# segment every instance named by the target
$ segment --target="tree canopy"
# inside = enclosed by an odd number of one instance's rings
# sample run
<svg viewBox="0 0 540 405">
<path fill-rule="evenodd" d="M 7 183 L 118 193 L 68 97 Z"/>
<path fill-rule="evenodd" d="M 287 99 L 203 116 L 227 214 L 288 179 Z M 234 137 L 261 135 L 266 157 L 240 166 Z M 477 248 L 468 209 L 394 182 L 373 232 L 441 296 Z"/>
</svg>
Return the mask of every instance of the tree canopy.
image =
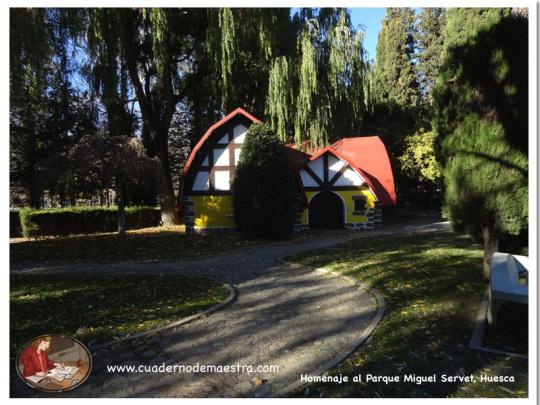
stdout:
<svg viewBox="0 0 540 405">
<path fill-rule="evenodd" d="M 498 241 L 506 235 L 518 235 L 528 228 L 528 159 L 527 154 L 528 126 L 527 37 L 528 23 L 526 18 L 512 14 L 510 9 L 450 9 L 448 13 L 442 64 L 435 91 L 435 116 L 434 120 L 438 157 L 441 164 L 444 183 L 444 206 L 454 226 L 484 240 L 485 252 L 484 276 L 489 277 L 489 261 L 492 253 L 497 249 Z M 458 36 L 453 30 L 459 25 L 461 32 Z"/>
<path fill-rule="evenodd" d="M 378 101 L 401 107 L 413 108 L 417 106 L 420 100 L 418 79 L 415 73 L 414 57 L 415 53 L 415 17 L 414 10 L 407 8 L 388 8 L 379 33 L 377 44 L 375 79 L 375 90 Z"/>
<path fill-rule="evenodd" d="M 159 166 L 157 161 L 146 156 L 143 145 L 137 138 L 122 136 L 113 136 L 101 133 L 84 136 L 70 152 L 71 168 L 75 183 L 79 183 L 79 189 L 86 190 L 91 194 L 97 191 L 105 189 L 114 189 L 118 208 L 118 228 L 120 237 L 124 237 L 126 232 L 125 215 L 125 208 L 132 192 L 141 188 L 152 189 L 152 184 L 159 175 Z"/>
<path fill-rule="evenodd" d="M 10 42 L 10 175 L 12 184 L 21 188 L 26 195 L 26 204 L 33 207 L 40 207 L 44 189 L 59 194 L 61 202 L 68 198 L 73 188 L 68 175 L 69 164 L 67 156 L 70 148 L 85 134 L 96 131 L 97 109 L 93 99 L 85 92 L 75 89 L 72 83 L 73 72 L 77 67 L 69 55 L 71 48 L 68 40 L 68 28 L 65 17 L 61 12 L 55 9 L 11 9 Z"/>
<path fill-rule="evenodd" d="M 432 105 L 432 93 L 436 78 L 438 75 L 441 62 L 441 56 L 444 38 L 443 32 L 446 20 L 446 10 L 441 8 L 425 8 L 418 17 L 417 30 L 417 69 L 422 101 L 426 108 L 430 109 Z"/>
<path fill-rule="evenodd" d="M 368 69 L 363 42 L 363 33 L 353 28 L 348 11 L 343 9 L 324 9 L 322 10 L 303 10 L 295 16 L 294 22 L 298 27 L 296 48 L 288 55 L 277 55 L 271 65 L 266 112 L 274 129 L 284 142 L 293 141 L 302 147 L 307 141 L 311 147 L 324 146 L 330 142 L 361 130 L 364 115 L 368 108 L 367 85 L 366 77 Z"/>
</svg>

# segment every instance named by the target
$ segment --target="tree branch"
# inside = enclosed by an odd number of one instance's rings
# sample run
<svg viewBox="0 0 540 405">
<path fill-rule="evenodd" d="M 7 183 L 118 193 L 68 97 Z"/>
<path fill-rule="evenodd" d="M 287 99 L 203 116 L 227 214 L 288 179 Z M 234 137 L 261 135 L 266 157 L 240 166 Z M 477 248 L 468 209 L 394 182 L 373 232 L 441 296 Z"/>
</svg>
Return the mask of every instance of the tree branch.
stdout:
<svg viewBox="0 0 540 405">
<path fill-rule="evenodd" d="M 153 126 L 155 126 L 155 117 L 153 109 L 149 102 L 138 74 L 137 61 L 135 51 L 136 45 L 133 40 L 136 36 L 134 28 L 133 14 L 132 10 L 127 9 L 122 11 L 125 17 L 123 25 L 124 26 L 123 35 L 123 46 L 125 54 L 126 66 L 140 106 L 143 119 Z"/>
</svg>

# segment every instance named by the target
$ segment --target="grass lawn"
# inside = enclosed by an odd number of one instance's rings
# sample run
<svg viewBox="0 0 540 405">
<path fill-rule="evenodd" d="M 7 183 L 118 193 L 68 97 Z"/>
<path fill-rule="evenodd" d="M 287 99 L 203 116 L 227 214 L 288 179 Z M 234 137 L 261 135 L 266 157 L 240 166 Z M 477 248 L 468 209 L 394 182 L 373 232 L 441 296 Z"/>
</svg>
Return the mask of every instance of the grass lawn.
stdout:
<svg viewBox="0 0 540 405">
<path fill-rule="evenodd" d="M 116 233 L 107 233 L 33 239 L 13 238 L 10 242 L 10 262 L 14 265 L 28 263 L 53 264 L 90 262 L 103 263 L 137 261 L 179 261 L 196 259 L 202 257 L 226 253 L 241 248 L 279 242 L 283 240 L 243 240 L 236 231 L 198 234 L 185 234 L 183 226 L 171 226 L 141 229 L 128 231 L 125 240 L 119 240 Z M 424 217 L 431 218 L 437 213 L 415 209 L 397 209 L 385 213 L 385 227 L 402 225 L 414 220 L 418 220 Z M 344 237 L 348 234 L 356 235 L 356 231 L 307 231 L 300 233 L 293 233 L 291 240 L 332 237 Z"/>
<path fill-rule="evenodd" d="M 86 343 L 98 340 L 110 340 L 114 337 L 120 337 L 166 325 L 170 323 L 201 311 L 225 299 L 228 294 L 228 289 L 218 282 L 203 278 L 188 277 L 181 275 L 147 275 L 135 274 L 113 275 L 80 275 L 28 273 L 24 274 L 12 274 L 10 278 L 10 307 L 11 355 L 14 356 L 24 343 L 36 336 L 49 333 L 60 333 L 72 336 Z"/>
<path fill-rule="evenodd" d="M 318 383 L 310 385 L 307 395 L 305 387 L 296 392 L 294 396 L 335 397 L 527 397 L 528 361 L 496 355 L 490 355 L 470 350 L 467 347 L 485 287 L 481 277 L 482 250 L 468 238 L 447 232 L 392 236 L 380 236 L 352 241 L 338 247 L 304 253 L 288 259 L 307 265 L 329 268 L 354 277 L 376 288 L 387 302 L 385 315 L 368 341 L 335 369 L 331 370 L 331 375 L 348 375 L 350 380 L 358 374 L 364 375 L 364 382 L 332 383 Z M 437 374 L 439 381 L 420 385 L 408 382 L 390 383 L 365 383 L 366 374 L 385 376 L 401 375 L 410 374 L 426 376 Z M 443 383 L 439 377 L 443 375 L 475 375 L 476 382 Z M 515 383 L 480 382 L 480 374 L 514 376 Z M 526 340 L 526 328 L 521 330 L 520 340 Z"/>
<path fill-rule="evenodd" d="M 261 243 L 261 241 L 243 241 L 237 233 L 231 232 L 200 234 L 185 234 L 181 225 L 171 227 L 159 227 L 128 231 L 125 240 L 119 240 L 116 233 L 108 233 L 24 240 L 20 240 L 10 243 L 10 259 L 12 264 L 24 262 L 55 263 L 101 262 L 179 260 L 186 260 L 209 255 L 223 253 L 236 249 Z"/>
</svg>

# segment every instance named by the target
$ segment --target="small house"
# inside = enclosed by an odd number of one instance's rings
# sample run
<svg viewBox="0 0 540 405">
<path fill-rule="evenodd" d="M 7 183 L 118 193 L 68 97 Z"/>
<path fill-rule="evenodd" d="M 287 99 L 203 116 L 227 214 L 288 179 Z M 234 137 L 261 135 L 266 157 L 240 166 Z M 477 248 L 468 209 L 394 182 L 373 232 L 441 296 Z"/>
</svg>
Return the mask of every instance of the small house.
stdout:
<svg viewBox="0 0 540 405">
<path fill-rule="evenodd" d="M 358 137 L 344 138 L 325 148 L 309 152 L 301 151 L 293 145 L 287 145 L 287 153 L 298 184 L 298 200 L 296 229 L 370 229 L 382 224 L 382 207 L 397 204 L 393 176 L 386 148 L 378 136 Z M 232 182 L 244 140 L 250 125 L 259 121 L 243 109 L 239 108 L 210 127 L 193 149 L 183 170 L 180 196 L 182 211 L 187 231 L 225 230 L 235 228 L 232 205 Z"/>
</svg>

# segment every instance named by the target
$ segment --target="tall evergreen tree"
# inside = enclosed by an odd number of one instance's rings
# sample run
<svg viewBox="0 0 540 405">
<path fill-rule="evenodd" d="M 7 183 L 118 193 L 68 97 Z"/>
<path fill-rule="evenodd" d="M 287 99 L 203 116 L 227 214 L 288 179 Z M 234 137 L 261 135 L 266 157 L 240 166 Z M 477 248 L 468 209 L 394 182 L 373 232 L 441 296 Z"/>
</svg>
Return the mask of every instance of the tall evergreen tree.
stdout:
<svg viewBox="0 0 540 405">
<path fill-rule="evenodd" d="M 416 73 L 415 58 L 416 39 L 415 32 L 415 15 L 413 10 L 409 8 L 387 8 L 379 33 L 377 43 L 377 51 L 375 64 L 369 77 L 370 81 L 369 87 L 373 106 L 368 115 L 366 121 L 368 131 L 379 134 L 388 148 L 391 160 L 396 168 L 400 167 L 399 157 L 403 155 L 407 136 L 415 133 L 420 130 L 422 117 L 419 110 L 420 102 L 420 91 Z M 396 170 L 396 189 L 399 201 L 410 201 L 412 192 L 417 189 L 418 182 L 400 170 Z"/>
<path fill-rule="evenodd" d="M 417 68 L 418 76 L 423 104 L 427 108 L 431 108 L 432 104 L 432 94 L 433 88 L 441 63 L 441 55 L 444 37 L 443 32 L 445 21 L 445 9 L 439 8 L 424 8 L 418 17 L 417 30 L 416 34 L 417 38 L 416 43 L 418 48 L 417 61 L 418 59 Z"/>
<path fill-rule="evenodd" d="M 510 9 L 476 9 L 452 9 L 448 10 L 443 53 L 443 60 L 434 95 L 435 105 L 434 127 L 436 132 L 436 144 L 444 181 L 444 206 L 454 227 L 464 230 L 484 242 L 484 277 L 489 278 L 491 257 L 496 250 L 501 239 L 526 233 L 528 225 L 528 159 L 527 155 L 528 127 L 528 20 L 522 16 L 512 15 Z"/>
<path fill-rule="evenodd" d="M 233 206 L 235 222 L 241 234 L 247 238 L 257 238 L 266 237 L 277 238 L 289 236 L 293 228 L 296 214 L 296 188 L 294 178 L 286 154 L 286 150 L 269 125 L 260 123 L 250 126 L 243 146 L 235 175 L 233 191 Z"/>
<path fill-rule="evenodd" d="M 39 207 L 42 191 L 38 181 L 40 169 L 39 162 L 44 143 L 43 132 L 40 127 L 45 120 L 45 92 L 51 66 L 52 45 L 49 39 L 49 30 L 44 9 L 10 9 L 10 154 L 11 184 L 20 186 L 27 196 L 29 205 L 33 207 Z"/>
<path fill-rule="evenodd" d="M 388 8 L 379 33 L 377 44 L 375 79 L 375 90 L 378 101 L 387 104 L 394 105 L 398 108 L 417 108 L 419 101 L 419 85 L 416 77 L 414 61 L 415 51 L 415 13 L 411 8 Z"/>
</svg>

